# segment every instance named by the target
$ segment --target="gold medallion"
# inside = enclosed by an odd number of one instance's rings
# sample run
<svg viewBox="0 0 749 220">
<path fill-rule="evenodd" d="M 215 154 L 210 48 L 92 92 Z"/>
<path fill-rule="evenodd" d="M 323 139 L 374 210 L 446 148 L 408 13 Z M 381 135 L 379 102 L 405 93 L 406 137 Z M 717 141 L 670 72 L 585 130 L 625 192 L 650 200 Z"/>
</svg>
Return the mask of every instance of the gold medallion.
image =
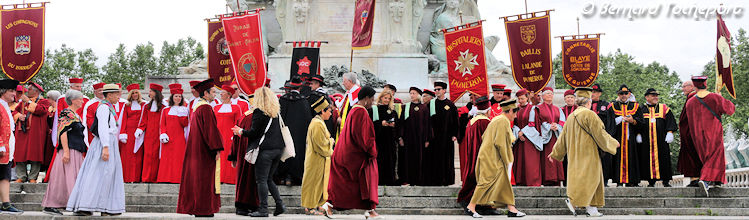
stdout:
<svg viewBox="0 0 749 220">
<path fill-rule="evenodd" d="M 446 110 L 449 110 L 450 108 L 451 107 L 447 105 L 443 108 Z"/>
<path fill-rule="evenodd" d="M 414 111 L 419 111 L 419 107 L 417 105 L 414 109 Z"/>
</svg>

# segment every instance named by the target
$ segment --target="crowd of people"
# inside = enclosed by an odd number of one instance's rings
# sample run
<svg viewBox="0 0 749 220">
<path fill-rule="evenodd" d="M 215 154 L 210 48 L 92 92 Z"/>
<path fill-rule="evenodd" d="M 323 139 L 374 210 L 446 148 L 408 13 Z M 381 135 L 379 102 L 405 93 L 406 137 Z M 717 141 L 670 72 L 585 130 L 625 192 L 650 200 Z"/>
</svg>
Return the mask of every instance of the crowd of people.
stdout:
<svg viewBox="0 0 749 220">
<path fill-rule="evenodd" d="M 525 216 L 515 206 L 512 186 L 568 186 L 568 208 L 585 207 L 589 216 L 601 216 L 596 207 L 604 206 L 603 191 L 609 180 L 620 186 L 636 188 L 643 179 L 652 188 L 658 180 L 667 188 L 672 175 L 669 145 L 674 141 L 674 132 L 681 133 L 681 146 L 677 170 L 693 180 L 689 185 L 707 190 L 725 182 L 721 115 L 734 113 L 734 105 L 720 95 L 706 91 L 706 77 L 695 77 L 681 88 L 687 98 L 678 122 L 669 107 L 659 103 L 659 92 L 650 88 L 643 93 L 645 103 L 639 103 L 625 84 L 617 90 L 617 99 L 610 103 L 600 99 L 603 89 L 598 85 L 565 91 L 565 106 L 553 105 L 554 90 L 548 87 L 536 93 L 521 89 L 514 92 L 499 84 L 491 85 L 492 97 L 470 94 L 470 102 L 459 108 L 446 97 L 448 84 L 436 81 L 433 88 L 408 88 L 409 100 L 403 101 L 395 97 L 398 88 L 387 83 L 376 96 L 374 87 L 360 86 L 356 73 L 345 73 L 343 77 L 344 94 L 328 95 L 322 75 L 293 77 L 280 88 L 285 93 L 276 95 L 269 87 L 269 81 L 248 96 L 241 96 L 237 84 L 218 86 L 212 79 L 190 82 L 192 99 L 187 99 L 181 84 L 168 85 L 170 97 L 164 97 L 163 85 L 149 84 L 147 100 L 142 94 L 139 83 L 127 86 L 124 98 L 120 84 L 94 83 L 94 99 L 81 94 L 83 79 L 71 78 L 69 91 L 45 91 L 41 85 L 32 82 L 24 86 L 13 80 L 0 80 L 0 212 L 23 213 L 9 202 L 9 183 L 49 182 L 42 204 L 44 213 L 62 215 L 61 208 L 87 217 L 98 211 L 105 216 L 125 213 L 124 183 L 180 183 L 177 213 L 208 217 L 219 211 L 221 183 L 236 185 L 235 214 L 257 217 L 269 216 L 268 193 L 272 195 L 276 205 L 273 215 L 283 214 L 286 209 L 276 185 L 301 185 L 301 203 L 307 214 L 331 216 L 332 210 L 363 209 L 367 218 L 382 218 L 375 210 L 378 203 L 377 185 L 447 186 L 455 183 L 454 151 L 459 148 L 461 189 L 456 200 L 472 217 L 500 214 L 495 208 L 506 205 L 509 217 Z M 39 179 L 40 171 L 47 171 L 44 180 Z"/>
</svg>

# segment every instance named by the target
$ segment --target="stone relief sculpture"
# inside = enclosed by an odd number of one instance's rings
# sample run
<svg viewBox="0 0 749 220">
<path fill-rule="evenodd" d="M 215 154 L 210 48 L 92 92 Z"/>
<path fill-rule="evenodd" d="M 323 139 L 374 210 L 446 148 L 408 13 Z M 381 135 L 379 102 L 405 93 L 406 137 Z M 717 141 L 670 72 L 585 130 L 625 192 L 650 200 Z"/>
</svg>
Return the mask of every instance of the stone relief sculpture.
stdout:
<svg viewBox="0 0 749 220">
<path fill-rule="evenodd" d="M 446 0 L 444 4 L 434 11 L 432 30 L 429 40 L 429 50 L 439 62 L 439 69 L 431 73 L 444 76 L 447 72 L 446 56 L 444 34 L 440 31 L 443 29 L 457 26 L 466 23 L 475 22 L 481 19 L 476 2 L 471 0 Z M 485 52 L 487 71 L 488 75 L 506 74 L 510 73 L 511 69 L 501 61 L 497 60 L 491 53 L 500 38 L 496 36 L 485 37 Z M 462 14 L 462 23 L 461 21 Z"/>
<path fill-rule="evenodd" d="M 390 21 L 387 26 L 390 45 L 388 52 L 395 53 L 417 53 L 421 51 L 422 45 L 418 42 L 417 37 L 419 29 L 419 25 L 423 16 L 423 11 L 426 4 L 426 0 L 388 0 L 387 7 Z"/>
</svg>

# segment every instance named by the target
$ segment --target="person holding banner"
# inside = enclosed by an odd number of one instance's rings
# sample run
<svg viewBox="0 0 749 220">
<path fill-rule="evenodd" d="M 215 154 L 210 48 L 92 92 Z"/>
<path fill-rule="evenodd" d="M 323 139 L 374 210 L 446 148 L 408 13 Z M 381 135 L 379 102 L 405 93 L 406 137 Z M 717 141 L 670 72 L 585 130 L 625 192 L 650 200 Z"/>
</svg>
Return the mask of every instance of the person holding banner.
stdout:
<svg viewBox="0 0 749 220">
<path fill-rule="evenodd" d="M 120 146 L 120 151 L 123 163 L 123 175 L 125 183 L 139 182 L 141 181 L 143 161 L 143 150 L 135 150 L 142 146 L 136 146 L 136 139 L 134 135 L 137 129 L 142 111 L 142 106 L 146 105 L 142 100 L 139 84 L 135 83 L 126 87 L 128 91 L 127 102 L 122 111 L 120 116 L 122 122 L 119 136 Z"/>
<path fill-rule="evenodd" d="M 489 205 L 494 207 L 506 205 L 508 210 L 508 217 L 522 217 L 526 215 L 515 207 L 515 200 L 510 181 L 511 175 L 512 164 L 514 160 L 512 149 L 512 144 L 516 139 L 512 132 L 511 125 L 518 111 L 516 99 L 512 99 L 500 103 L 500 106 L 503 110 L 503 114 L 494 118 L 488 125 L 482 137 L 482 142 L 478 152 L 475 169 L 477 184 L 470 202 L 467 207 L 473 217 L 478 218 L 483 217 L 476 210 L 476 205 Z"/>
<path fill-rule="evenodd" d="M 197 84 L 193 87 L 200 95 L 198 100 L 193 107 L 193 111 L 190 117 L 189 131 L 179 190 L 179 195 L 176 213 L 195 215 L 197 217 L 211 217 L 218 212 L 221 206 L 220 189 L 220 163 L 219 152 L 224 149 L 220 133 L 217 126 L 216 117 L 212 107 L 209 103 L 212 103 L 215 96 L 214 83 L 213 79 L 207 79 Z"/>
<path fill-rule="evenodd" d="M 241 111 L 240 106 L 231 103 L 231 97 L 236 91 L 229 85 L 223 85 L 221 88 L 222 91 L 220 95 L 223 104 L 220 104 L 213 107 L 215 114 L 219 131 L 221 135 L 224 150 L 220 153 L 221 163 L 221 183 L 236 184 L 237 178 L 237 173 L 236 168 L 232 166 L 228 159 L 228 155 L 231 154 L 232 138 L 231 128 L 239 124 L 244 115 Z"/>
<path fill-rule="evenodd" d="M 428 147 L 431 136 L 431 123 L 429 119 L 429 112 L 426 105 L 421 103 L 421 97 L 423 93 L 421 90 L 415 87 L 411 87 L 409 91 L 411 102 L 404 104 L 400 120 L 401 124 L 399 134 L 399 144 L 400 146 L 398 160 L 398 170 L 399 182 L 405 185 L 419 185 L 423 184 L 422 161 L 423 149 Z"/>
<path fill-rule="evenodd" d="M 137 129 L 134 134 L 136 144 L 143 143 L 142 147 L 144 152 L 143 161 L 142 182 L 151 183 L 156 182 L 159 167 L 160 129 L 159 119 L 164 106 L 163 100 L 164 98 L 162 94 L 163 86 L 153 83 L 149 85 L 150 88 L 149 97 L 151 101 L 147 104 L 141 114 Z"/>
<path fill-rule="evenodd" d="M 578 108 L 570 114 L 568 121 L 563 128 L 559 138 L 553 147 L 552 153 L 546 159 L 559 161 L 568 160 L 568 176 L 566 205 L 575 216 L 575 207 L 586 207 L 588 217 L 599 217 L 604 216 L 596 209 L 605 205 L 604 192 L 605 179 L 602 174 L 602 168 L 598 151 L 601 150 L 610 154 L 615 153 L 620 144 L 605 131 L 603 123 L 594 111 L 590 110 L 592 104 L 591 97 L 592 88 L 576 88 L 576 102 Z"/>
<path fill-rule="evenodd" d="M 694 145 L 702 165 L 700 172 L 700 180 L 699 184 L 704 190 L 707 196 L 709 187 L 719 186 L 726 182 L 726 177 L 725 170 L 726 166 L 724 149 L 722 115 L 732 115 L 735 111 L 735 105 L 727 99 L 723 98 L 721 94 L 708 92 L 706 84 L 707 76 L 694 76 L 692 81 L 697 89 L 696 94 L 691 98 L 687 102 L 685 110 L 689 121 L 688 131 L 691 138 L 690 142 Z"/>
<path fill-rule="evenodd" d="M 637 126 L 646 123 L 640 110 L 639 103 L 630 100 L 631 94 L 629 88 L 625 85 L 621 85 L 618 93 L 618 99 L 610 104 L 606 111 L 607 120 L 605 120 L 607 131 L 620 142 L 621 146 L 613 157 L 613 170 L 612 174 L 614 182 L 620 186 L 625 185 L 631 187 L 639 186 L 640 181 L 640 177 L 638 157 L 638 150 L 636 141 L 642 137 L 637 138 L 638 134 Z"/>
</svg>

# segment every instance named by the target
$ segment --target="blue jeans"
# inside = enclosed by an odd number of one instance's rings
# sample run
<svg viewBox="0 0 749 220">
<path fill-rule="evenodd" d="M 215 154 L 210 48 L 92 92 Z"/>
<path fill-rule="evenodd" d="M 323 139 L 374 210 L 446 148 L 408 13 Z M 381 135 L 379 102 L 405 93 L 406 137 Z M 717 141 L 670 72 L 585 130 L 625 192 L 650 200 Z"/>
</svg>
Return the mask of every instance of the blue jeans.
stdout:
<svg viewBox="0 0 749 220">
<path fill-rule="evenodd" d="M 277 207 L 281 207 L 283 203 L 281 199 L 280 194 L 275 184 L 270 177 L 276 170 L 279 164 L 283 149 L 274 149 L 270 150 L 260 150 L 258 157 L 255 164 L 255 172 L 260 206 L 257 211 L 268 213 L 268 196 L 269 190 L 273 197 Z"/>
</svg>

